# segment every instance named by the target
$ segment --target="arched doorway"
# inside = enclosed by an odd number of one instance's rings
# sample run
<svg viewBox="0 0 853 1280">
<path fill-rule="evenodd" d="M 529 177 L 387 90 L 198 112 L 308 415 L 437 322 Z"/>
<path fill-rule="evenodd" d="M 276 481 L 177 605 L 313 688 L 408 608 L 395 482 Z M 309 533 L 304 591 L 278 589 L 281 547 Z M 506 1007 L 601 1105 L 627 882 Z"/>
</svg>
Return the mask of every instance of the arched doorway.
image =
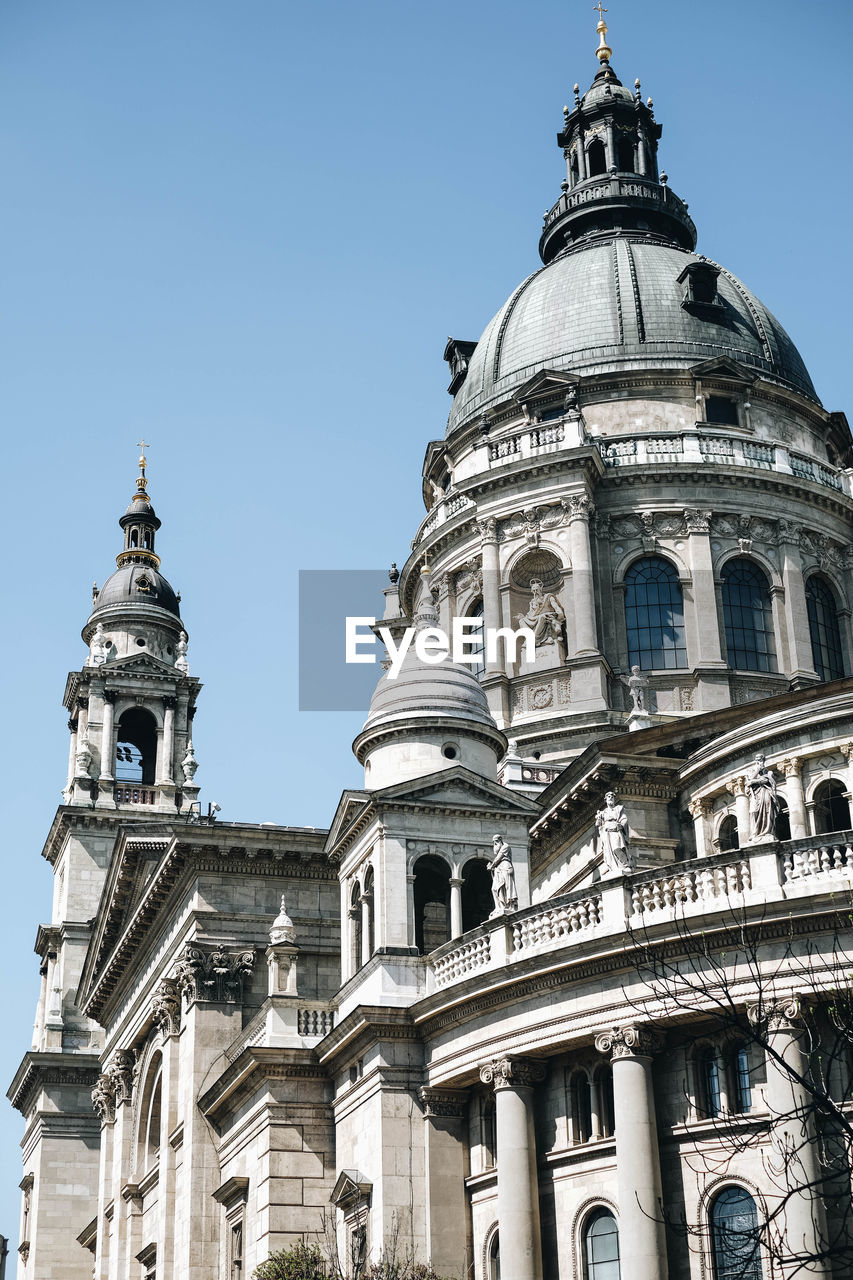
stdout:
<svg viewBox="0 0 853 1280">
<path fill-rule="evenodd" d="M 414 882 L 413 887 L 415 926 L 415 943 L 420 954 L 428 954 L 449 940 L 450 936 L 450 869 L 442 859 L 434 855 L 424 855 L 414 863 Z"/>
<path fill-rule="evenodd" d="M 130 708 L 122 714 L 118 722 L 116 756 L 116 780 L 134 782 L 149 786 L 154 784 L 156 776 L 157 726 L 153 714 L 142 708 Z"/>
</svg>

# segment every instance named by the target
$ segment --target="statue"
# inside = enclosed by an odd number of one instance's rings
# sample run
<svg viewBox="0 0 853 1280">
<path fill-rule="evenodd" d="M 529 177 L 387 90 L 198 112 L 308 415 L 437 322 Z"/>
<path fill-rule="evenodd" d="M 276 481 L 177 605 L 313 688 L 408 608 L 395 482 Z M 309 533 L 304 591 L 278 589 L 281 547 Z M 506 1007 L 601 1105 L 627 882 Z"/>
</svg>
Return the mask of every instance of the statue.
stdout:
<svg viewBox="0 0 853 1280">
<path fill-rule="evenodd" d="M 565 613 L 559 601 L 553 594 L 545 593 L 542 581 L 533 578 L 530 582 L 531 599 L 526 613 L 517 616 L 518 625 L 529 628 L 533 632 L 536 645 L 558 641 L 562 641 Z"/>
<path fill-rule="evenodd" d="M 80 777 L 85 777 L 90 776 L 90 771 L 93 759 L 93 755 L 89 744 L 87 730 L 80 739 L 75 756 L 75 776 Z"/>
<path fill-rule="evenodd" d="M 628 820 L 624 806 L 618 803 L 615 793 L 609 791 L 605 796 L 605 805 L 596 814 L 595 822 L 598 833 L 598 851 L 609 874 L 617 874 L 634 870 L 635 858 L 629 847 L 629 837 Z"/>
<path fill-rule="evenodd" d="M 107 661 L 111 645 L 110 640 L 105 636 L 103 624 L 99 622 L 90 643 L 90 652 L 88 664 L 93 667 L 101 665 Z"/>
<path fill-rule="evenodd" d="M 630 676 L 622 680 L 627 685 L 631 699 L 631 713 L 647 713 L 648 709 L 646 705 L 646 691 L 649 685 L 648 679 L 643 675 L 640 666 L 635 664 L 631 668 Z"/>
<path fill-rule="evenodd" d="M 181 763 L 183 773 L 186 785 L 192 784 L 198 767 L 198 763 L 195 757 L 191 738 L 187 744 L 186 753 Z"/>
<path fill-rule="evenodd" d="M 176 648 L 176 653 L 175 668 L 185 674 L 189 674 L 189 667 L 187 658 L 188 638 L 187 633 L 182 630 Z"/>
<path fill-rule="evenodd" d="M 493 918 L 517 909 L 518 903 L 511 848 L 499 833 L 493 837 L 493 858 L 488 864 L 488 869 L 492 875 L 492 890 L 495 907 L 489 918 Z"/>
<path fill-rule="evenodd" d="M 747 779 L 746 785 L 749 796 L 749 807 L 752 841 L 773 840 L 776 836 L 776 822 L 781 803 L 777 793 L 776 779 L 772 770 L 767 768 L 764 754 L 760 753 L 756 756 L 752 770 Z"/>
</svg>

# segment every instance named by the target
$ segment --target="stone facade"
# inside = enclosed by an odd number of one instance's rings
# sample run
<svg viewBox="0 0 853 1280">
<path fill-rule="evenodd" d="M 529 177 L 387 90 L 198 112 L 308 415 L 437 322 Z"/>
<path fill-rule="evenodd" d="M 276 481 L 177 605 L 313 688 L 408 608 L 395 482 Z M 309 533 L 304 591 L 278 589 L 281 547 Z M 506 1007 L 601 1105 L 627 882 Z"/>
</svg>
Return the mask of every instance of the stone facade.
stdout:
<svg viewBox="0 0 853 1280">
<path fill-rule="evenodd" d="M 851 440 L 844 416 L 823 410 L 790 339 L 741 282 L 694 254 L 696 228 L 658 171 L 655 114 L 615 78 L 600 22 L 599 73 L 559 134 L 568 176 L 542 233 L 543 268 L 518 289 L 479 342 L 448 342 L 454 401 L 446 439 L 429 444 L 424 467 L 425 517 L 385 599 L 389 628 L 481 615 L 489 627 L 541 621 L 545 642 L 534 662 L 499 646 L 472 669 L 406 658 L 397 681 L 382 677 L 355 747 L 365 786 L 344 792 L 327 830 L 219 821 L 200 805 L 191 727 L 199 692 L 176 595 L 160 572 L 144 454 L 118 560 L 83 631 L 89 656 L 65 687 L 71 739 L 66 789 L 43 851 L 56 876 L 51 921 L 37 930 L 42 986 L 33 1039 L 9 1092 L 25 1120 L 18 1280 L 234 1280 L 289 1243 L 330 1233 L 357 1271 L 392 1239 L 445 1274 L 477 1280 L 656 1280 L 727 1275 L 720 1206 L 751 1204 L 761 1241 L 743 1276 L 849 1276 L 848 1059 L 836 1054 L 818 1131 L 805 1083 L 833 1026 L 829 995 L 849 978 L 853 756 Z M 783 1151 L 794 1183 L 782 1188 L 772 1169 Z"/>
</svg>

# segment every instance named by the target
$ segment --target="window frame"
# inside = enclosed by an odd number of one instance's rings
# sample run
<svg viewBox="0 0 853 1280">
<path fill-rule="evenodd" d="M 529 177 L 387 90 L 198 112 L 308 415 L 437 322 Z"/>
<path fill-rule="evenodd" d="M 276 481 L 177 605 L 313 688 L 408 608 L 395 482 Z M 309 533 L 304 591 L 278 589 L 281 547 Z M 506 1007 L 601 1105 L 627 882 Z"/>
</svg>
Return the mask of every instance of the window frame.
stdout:
<svg viewBox="0 0 853 1280">
<path fill-rule="evenodd" d="M 740 1183 L 730 1182 L 715 1188 L 707 1203 L 708 1246 L 709 1250 L 709 1273 L 713 1280 L 764 1280 L 764 1264 L 761 1243 L 761 1220 L 759 1214 L 759 1206 L 753 1191 Z M 731 1261 L 725 1265 L 725 1269 L 721 1268 L 718 1247 L 720 1233 L 715 1222 L 715 1210 L 723 1198 L 729 1196 L 733 1192 L 739 1192 L 742 1198 L 749 1200 L 754 1214 L 755 1243 L 751 1253 L 749 1269 L 747 1271 L 742 1263 L 735 1259 L 733 1271 Z"/>
<path fill-rule="evenodd" d="M 811 573 L 805 581 L 805 591 L 812 660 L 819 679 L 823 682 L 844 678 L 848 670 L 841 617 L 837 594 L 825 576 L 819 573 Z M 823 600 L 817 601 L 820 593 Z"/>
<path fill-rule="evenodd" d="M 727 664 L 734 671 L 744 671 L 778 675 L 777 637 L 772 595 L 773 585 L 770 576 L 755 559 L 745 556 L 734 556 L 726 561 L 721 570 L 721 594 L 724 638 Z M 757 590 L 760 580 L 762 596 L 761 613 L 762 627 L 746 627 L 743 622 L 750 609 L 754 620 L 756 616 L 755 604 L 749 605 L 744 594 L 751 586 Z M 749 633 L 765 637 L 764 650 L 758 642 L 748 648 L 746 638 Z M 736 569 L 744 575 L 740 582 L 730 582 Z M 757 581 L 751 584 L 746 580 L 747 570 Z M 733 597 L 733 588 L 741 593 L 738 599 Z"/>
<path fill-rule="evenodd" d="M 581 1265 L 580 1272 L 584 1280 L 613 1280 L 603 1272 L 598 1271 L 600 1264 L 606 1266 L 615 1262 L 617 1280 L 621 1280 L 621 1245 L 618 1219 L 612 1207 L 607 1204 L 600 1203 L 591 1207 L 585 1215 L 579 1232 L 580 1258 Z M 613 1222 L 616 1241 L 616 1259 L 599 1259 L 589 1258 L 591 1233 L 596 1224 L 608 1218 Z"/>
<path fill-rule="evenodd" d="M 663 555 L 655 553 L 641 556 L 631 562 L 621 579 L 624 590 L 624 617 L 628 666 L 638 665 L 641 671 L 682 671 L 690 668 L 686 633 L 683 586 L 677 565 Z M 659 572 L 640 579 L 640 570 L 654 568 Z M 662 584 L 667 587 L 670 599 L 663 599 Z M 652 644 L 652 636 L 658 632 L 658 644 Z M 670 609 L 670 619 L 665 621 L 665 609 Z M 643 637 L 648 636 L 648 645 L 643 648 Z M 674 661 L 667 662 L 668 655 L 674 655 Z M 651 659 L 664 658 L 663 664 Z"/>
</svg>

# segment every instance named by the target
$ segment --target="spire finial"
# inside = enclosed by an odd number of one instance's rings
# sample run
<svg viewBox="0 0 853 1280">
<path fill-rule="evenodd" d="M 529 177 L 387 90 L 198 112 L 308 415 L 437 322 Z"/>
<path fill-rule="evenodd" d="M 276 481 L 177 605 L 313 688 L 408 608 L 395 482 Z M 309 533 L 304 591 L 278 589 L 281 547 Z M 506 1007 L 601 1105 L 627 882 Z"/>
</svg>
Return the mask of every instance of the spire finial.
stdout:
<svg viewBox="0 0 853 1280">
<path fill-rule="evenodd" d="M 602 65 L 608 65 L 612 54 L 612 50 L 607 44 L 605 39 L 608 28 L 603 16 L 608 10 L 602 5 L 601 0 L 598 0 L 597 4 L 592 7 L 599 13 L 599 20 L 597 26 L 597 32 L 599 36 L 599 45 L 596 51 L 596 55 Z"/>
<path fill-rule="evenodd" d="M 146 487 L 147 487 L 146 470 L 147 462 L 145 454 L 146 447 L 150 447 L 150 442 L 146 442 L 144 438 L 136 444 L 142 451 L 138 461 L 140 473 L 136 481 L 137 489 L 141 495 L 147 496 Z"/>
</svg>

